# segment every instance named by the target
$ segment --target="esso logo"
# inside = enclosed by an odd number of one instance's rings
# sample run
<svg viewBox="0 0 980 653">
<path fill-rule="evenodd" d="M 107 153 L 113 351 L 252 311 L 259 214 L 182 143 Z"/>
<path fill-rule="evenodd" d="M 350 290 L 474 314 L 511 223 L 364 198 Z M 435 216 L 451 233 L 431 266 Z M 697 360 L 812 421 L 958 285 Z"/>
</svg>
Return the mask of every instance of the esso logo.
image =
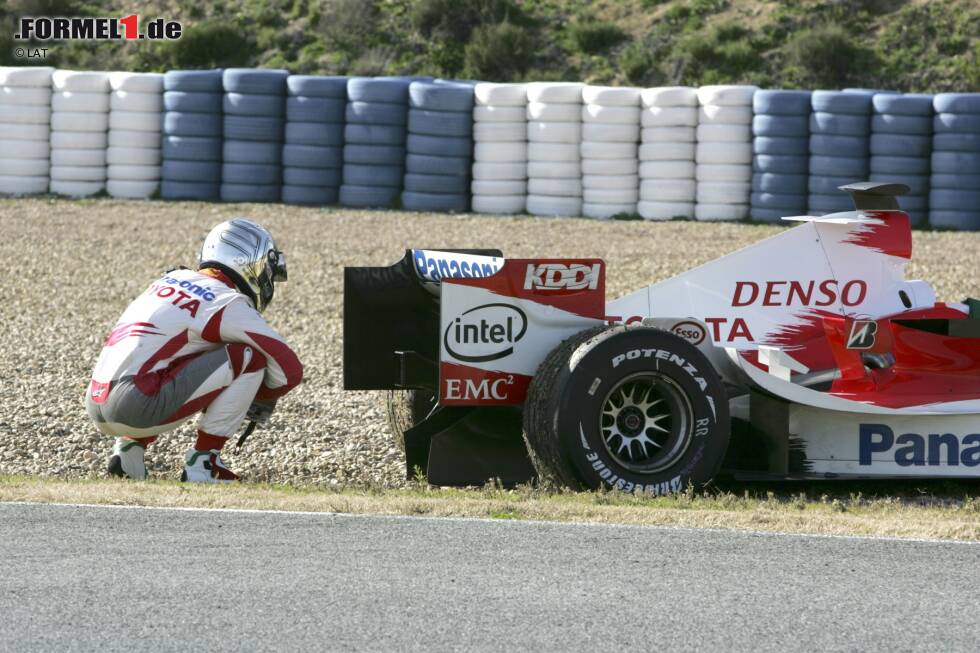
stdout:
<svg viewBox="0 0 980 653">
<path fill-rule="evenodd" d="M 685 321 L 675 324 L 670 330 L 670 332 L 683 338 L 694 345 L 698 345 L 705 341 L 707 336 L 705 328 L 699 323 L 692 321 Z"/>
<path fill-rule="evenodd" d="M 526 270 L 524 290 L 596 290 L 599 281 L 601 264 L 597 263 L 592 265 L 552 263 L 545 263 L 541 264 L 529 264 Z"/>
</svg>

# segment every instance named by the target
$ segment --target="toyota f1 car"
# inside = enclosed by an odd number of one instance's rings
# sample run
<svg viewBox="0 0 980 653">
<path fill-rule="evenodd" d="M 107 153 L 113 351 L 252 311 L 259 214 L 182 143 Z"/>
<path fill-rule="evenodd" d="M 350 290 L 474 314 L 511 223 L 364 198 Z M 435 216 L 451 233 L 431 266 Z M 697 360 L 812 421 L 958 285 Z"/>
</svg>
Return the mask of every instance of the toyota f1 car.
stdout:
<svg viewBox="0 0 980 653">
<path fill-rule="evenodd" d="M 345 269 L 344 384 L 350 390 L 388 390 L 385 400 L 393 435 L 405 451 L 408 475 L 424 473 L 432 484 L 475 485 L 493 478 L 510 485 L 541 477 L 574 488 L 606 487 L 660 494 L 705 484 L 721 470 L 743 479 L 787 478 L 980 477 L 980 302 L 939 303 L 928 282 L 904 279 L 912 247 L 910 222 L 895 198 L 908 190 L 900 184 L 856 183 L 845 187 L 857 210 L 821 216 L 787 217 L 800 225 L 683 274 L 608 302 L 604 294 L 605 264 L 599 259 L 504 259 L 499 251 L 410 250 L 395 266 Z"/>
</svg>

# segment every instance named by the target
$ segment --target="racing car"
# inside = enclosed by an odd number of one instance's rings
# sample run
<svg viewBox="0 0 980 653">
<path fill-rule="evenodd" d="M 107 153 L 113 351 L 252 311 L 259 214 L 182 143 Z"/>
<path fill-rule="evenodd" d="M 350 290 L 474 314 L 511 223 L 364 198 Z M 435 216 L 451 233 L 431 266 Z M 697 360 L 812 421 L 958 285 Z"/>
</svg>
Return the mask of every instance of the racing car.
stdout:
<svg viewBox="0 0 980 653">
<path fill-rule="evenodd" d="M 499 250 L 407 250 L 403 259 L 390 267 L 349 267 L 344 272 L 344 385 L 349 390 L 381 390 L 393 435 L 406 454 L 406 473 L 439 485 L 475 485 L 494 479 L 507 485 L 541 479 L 573 488 L 607 488 L 658 495 L 704 485 L 721 472 L 742 480 L 980 476 L 980 300 L 940 303 L 928 282 L 904 278 L 912 252 L 911 224 L 896 198 L 909 190 L 901 184 L 862 182 L 840 187 L 852 197 L 855 210 L 821 216 L 786 217 L 797 226 L 689 271 L 610 301 L 604 294 L 606 267 L 602 259 L 505 259 Z"/>
</svg>

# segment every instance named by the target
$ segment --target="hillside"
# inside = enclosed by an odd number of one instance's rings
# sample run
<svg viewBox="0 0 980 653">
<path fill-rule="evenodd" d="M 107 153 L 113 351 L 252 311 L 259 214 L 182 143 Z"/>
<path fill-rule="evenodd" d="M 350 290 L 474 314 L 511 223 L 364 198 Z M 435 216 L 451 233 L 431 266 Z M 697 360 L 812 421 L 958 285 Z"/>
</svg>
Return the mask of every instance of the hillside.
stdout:
<svg viewBox="0 0 980 653">
<path fill-rule="evenodd" d="M 1 11 L 0 56 L 4 65 L 24 65 L 13 56 L 15 18 L 25 15 L 124 15 L 135 12 L 145 18 L 164 17 L 182 21 L 185 36 L 170 43 L 50 43 L 49 64 L 65 67 L 124 69 L 151 71 L 185 67 L 238 66 L 286 67 L 294 72 L 329 74 L 424 74 L 503 81 L 572 79 L 598 83 L 643 85 L 753 83 L 769 87 L 871 87 L 923 92 L 980 89 L 980 4 L 975 0 L 791 0 L 782 2 L 760 0 L 228 0 L 204 3 L 193 0 L 160 0 L 92 2 L 77 0 L 10 0 Z"/>
</svg>

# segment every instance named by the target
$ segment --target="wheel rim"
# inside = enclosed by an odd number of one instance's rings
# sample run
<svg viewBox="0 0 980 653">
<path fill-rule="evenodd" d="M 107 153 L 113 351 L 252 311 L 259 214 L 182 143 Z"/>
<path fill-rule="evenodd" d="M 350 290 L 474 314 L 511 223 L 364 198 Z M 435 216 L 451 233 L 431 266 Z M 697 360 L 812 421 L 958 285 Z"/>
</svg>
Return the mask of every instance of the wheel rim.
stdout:
<svg viewBox="0 0 980 653">
<path fill-rule="evenodd" d="M 681 457 L 689 446 L 692 435 L 692 409 L 685 393 L 671 378 L 655 372 L 642 372 L 624 378 L 608 392 L 602 404 L 599 427 L 603 443 L 607 451 L 617 463 L 632 471 L 650 473 L 669 467 Z"/>
</svg>

